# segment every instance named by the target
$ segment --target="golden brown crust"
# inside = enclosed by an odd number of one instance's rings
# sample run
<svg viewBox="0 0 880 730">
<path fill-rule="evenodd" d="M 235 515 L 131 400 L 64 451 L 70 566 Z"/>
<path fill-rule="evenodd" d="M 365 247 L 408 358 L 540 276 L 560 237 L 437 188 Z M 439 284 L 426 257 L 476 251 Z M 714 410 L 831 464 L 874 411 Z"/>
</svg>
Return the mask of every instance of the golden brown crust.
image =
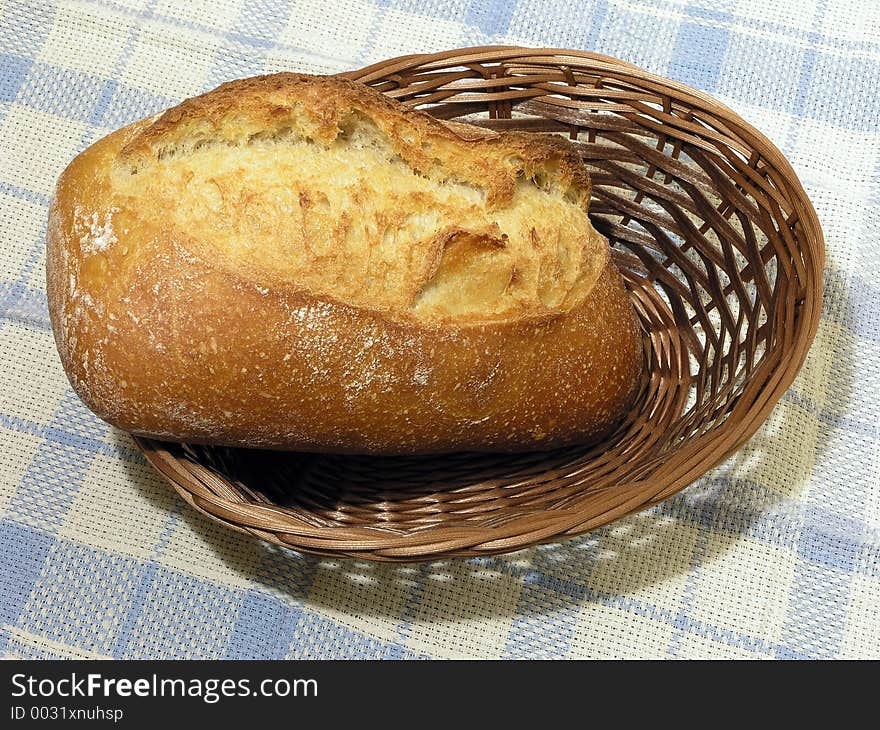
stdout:
<svg viewBox="0 0 880 730">
<path fill-rule="evenodd" d="M 143 220 L 163 220 L 166 237 L 189 238 L 188 246 L 265 286 L 296 284 L 299 289 L 405 320 L 497 321 L 559 313 L 572 307 L 587 293 L 607 261 L 608 249 L 588 220 L 589 179 L 570 144 L 564 139 L 493 133 L 444 123 L 391 101 L 372 89 L 343 79 L 281 74 L 231 83 L 132 127 L 114 157 L 101 225 L 112 230 L 116 211 L 130 211 Z"/>
<path fill-rule="evenodd" d="M 461 155 L 458 174 L 473 174 L 472 181 L 483 182 L 486 176 L 492 182 L 492 198 L 508 198 L 518 172 L 544 166 L 551 159 L 560 161 L 559 179 L 581 199 L 589 201 L 590 178 L 573 147 L 557 136 L 531 134 L 514 131 L 498 134 L 457 123 L 444 123 L 424 112 L 398 103 L 368 86 L 339 76 L 315 76 L 292 73 L 279 73 L 230 81 L 203 95 L 191 98 L 158 116 L 148 127 L 128 141 L 121 151 L 120 159 L 135 164 L 192 133 L 218 135 L 230 140 L 283 127 L 292 121 L 295 105 L 300 105 L 316 118 L 311 135 L 324 140 L 335 139 L 347 113 L 352 109 L 361 110 L 382 123 L 384 129 L 389 131 L 403 124 L 413 135 L 393 135 L 392 139 L 403 154 L 428 166 L 430 162 L 423 150 L 427 139 L 438 138 L 457 143 L 463 139 L 471 142 L 471 155 Z M 487 164 L 486 152 L 499 149 L 505 157 L 519 156 L 514 165 Z"/>
<path fill-rule="evenodd" d="M 263 105 L 248 104 L 256 126 L 282 114 L 283 104 L 271 94 L 291 94 L 290 85 L 315 103 L 322 120 L 350 102 L 396 121 L 402 113 L 438 135 L 454 135 L 459 146 L 464 138 L 417 111 L 401 111 L 398 105 L 351 82 L 283 75 L 226 84 L 212 95 L 190 100 L 158 118 L 124 128 L 83 152 L 61 176 L 50 214 L 47 259 L 48 298 L 54 333 L 64 368 L 78 394 L 101 418 L 135 433 L 171 440 L 342 452 L 411 453 L 462 450 L 523 450 L 592 440 L 619 419 L 632 402 L 643 370 L 641 339 L 632 306 L 604 246 L 598 272 L 567 306 L 544 312 L 524 310 L 487 320 L 472 316 L 442 319 L 353 304 L 258 267 L 238 269 L 189 232 L 119 203 L 112 170 L 150 154 L 189 124 L 199 124 L 257 90 L 268 98 Z M 590 188 L 568 145 L 520 135 L 488 139 L 489 144 L 515 146 L 535 166 L 558 152 L 560 177 L 582 192 Z M 333 95 L 354 95 L 343 105 L 338 98 L 322 112 L 319 100 Z M 456 239 L 460 246 L 491 247 L 493 241 Z"/>
</svg>

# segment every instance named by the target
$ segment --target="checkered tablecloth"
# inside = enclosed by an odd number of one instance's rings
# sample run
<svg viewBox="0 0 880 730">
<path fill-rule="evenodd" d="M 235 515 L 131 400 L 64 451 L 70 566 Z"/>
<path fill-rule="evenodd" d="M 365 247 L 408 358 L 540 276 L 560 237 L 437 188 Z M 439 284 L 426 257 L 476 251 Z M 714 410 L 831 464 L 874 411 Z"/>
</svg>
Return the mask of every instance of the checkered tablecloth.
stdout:
<svg viewBox="0 0 880 730">
<path fill-rule="evenodd" d="M 273 2 L 134 0 L 32 2 L 0 1 L 0 614 L 0 652 L 11 656 L 157 658 L 210 657 L 877 657 L 880 653 L 880 282 L 880 4 L 874 0 L 589 0 L 550 2 L 359 0 Z M 216 526 L 188 509 L 138 455 L 128 437 L 97 420 L 72 394 L 58 362 L 47 319 L 43 266 L 47 207 L 57 174 L 75 154 L 107 132 L 232 78 L 285 69 L 322 73 L 352 69 L 391 55 L 493 43 L 589 49 L 613 55 L 711 92 L 765 132 L 791 160 L 818 211 L 829 246 L 823 319 L 804 370 L 758 434 L 738 454 L 675 499 L 585 537 L 497 558 L 396 567 L 323 559 L 282 551 Z"/>
</svg>

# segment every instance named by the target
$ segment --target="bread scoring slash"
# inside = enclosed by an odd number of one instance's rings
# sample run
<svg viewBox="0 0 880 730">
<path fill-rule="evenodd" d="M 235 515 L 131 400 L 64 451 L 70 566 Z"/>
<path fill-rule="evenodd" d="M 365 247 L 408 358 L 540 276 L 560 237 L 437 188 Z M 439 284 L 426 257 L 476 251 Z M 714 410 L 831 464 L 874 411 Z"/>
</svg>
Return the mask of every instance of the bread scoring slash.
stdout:
<svg viewBox="0 0 880 730">
<path fill-rule="evenodd" d="M 337 77 L 278 74 L 236 81 L 109 135 L 80 154 L 61 175 L 51 209 L 47 245 L 48 298 L 54 334 L 63 366 L 76 392 L 97 415 L 124 430 L 160 439 L 241 446 L 336 452 L 389 454 L 540 449 L 595 440 L 615 426 L 633 402 L 645 368 L 639 326 L 606 242 L 589 222 L 590 180 L 572 145 L 558 136 L 487 132 L 467 125 L 445 123 L 391 100 L 367 86 Z"/>
</svg>

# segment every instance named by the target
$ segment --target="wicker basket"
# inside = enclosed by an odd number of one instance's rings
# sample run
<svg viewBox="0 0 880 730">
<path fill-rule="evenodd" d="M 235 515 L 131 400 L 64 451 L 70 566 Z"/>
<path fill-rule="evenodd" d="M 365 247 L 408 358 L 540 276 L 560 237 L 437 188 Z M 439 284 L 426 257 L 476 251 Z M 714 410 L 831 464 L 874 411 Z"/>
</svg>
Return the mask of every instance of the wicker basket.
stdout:
<svg viewBox="0 0 880 730">
<path fill-rule="evenodd" d="M 577 535 L 670 497 L 728 457 L 757 430 L 800 369 L 820 319 L 823 238 L 816 215 L 789 163 L 767 139 L 730 110 L 704 94 L 609 57 L 579 51 L 486 47 L 396 58 L 347 74 L 445 119 L 460 119 L 492 128 L 564 134 L 577 143 L 593 181 L 592 217 L 597 228 L 610 239 L 644 328 L 650 375 L 639 403 L 628 420 L 601 446 L 531 454 L 385 458 L 320 455 L 202 447 L 137 440 L 148 460 L 169 479 L 188 503 L 215 520 L 273 543 L 318 554 L 398 561 L 495 554 Z"/>
</svg>

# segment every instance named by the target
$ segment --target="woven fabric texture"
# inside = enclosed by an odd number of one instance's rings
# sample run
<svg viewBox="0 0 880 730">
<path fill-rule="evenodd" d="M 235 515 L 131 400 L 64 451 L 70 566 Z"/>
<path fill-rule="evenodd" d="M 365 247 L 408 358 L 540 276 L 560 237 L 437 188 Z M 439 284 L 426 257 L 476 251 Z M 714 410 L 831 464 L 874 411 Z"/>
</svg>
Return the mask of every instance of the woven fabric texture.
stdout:
<svg viewBox="0 0 880 730">
<path fill-rule="evenodd" d="M 161 658 L 674 657 L 826 658 L 880 656 L 880 286 L 880 14 L 874 0 L 593 0 L 549 2 L 358 0 L 273 2 L 134 0 L 8 2 L 0 4 L 0 599 L 0 654 L 30 658 L 73 657 Z M 349 70 L 394 55 L 492 43 L 578 48 L 610 54 L 705 90 L 725 102 L 767 134 L 791 160 L 816 208 L 828 242 L 823 320 L 803 371 L 757 435 L 735 456 L 674 499 L 582 538 L 501 557 L 401 566 L 321 559 L 276 549 L 210 523 L 189 509 L 144 462 L 128 437 L 95 419 L 71 392 L 56 356 L 47 317 L 43 268 L 47 209 L 55 179 L 71 157 L 109 131 L 232 78 L 280 70 L 322 73 Z"/>
</svg>

